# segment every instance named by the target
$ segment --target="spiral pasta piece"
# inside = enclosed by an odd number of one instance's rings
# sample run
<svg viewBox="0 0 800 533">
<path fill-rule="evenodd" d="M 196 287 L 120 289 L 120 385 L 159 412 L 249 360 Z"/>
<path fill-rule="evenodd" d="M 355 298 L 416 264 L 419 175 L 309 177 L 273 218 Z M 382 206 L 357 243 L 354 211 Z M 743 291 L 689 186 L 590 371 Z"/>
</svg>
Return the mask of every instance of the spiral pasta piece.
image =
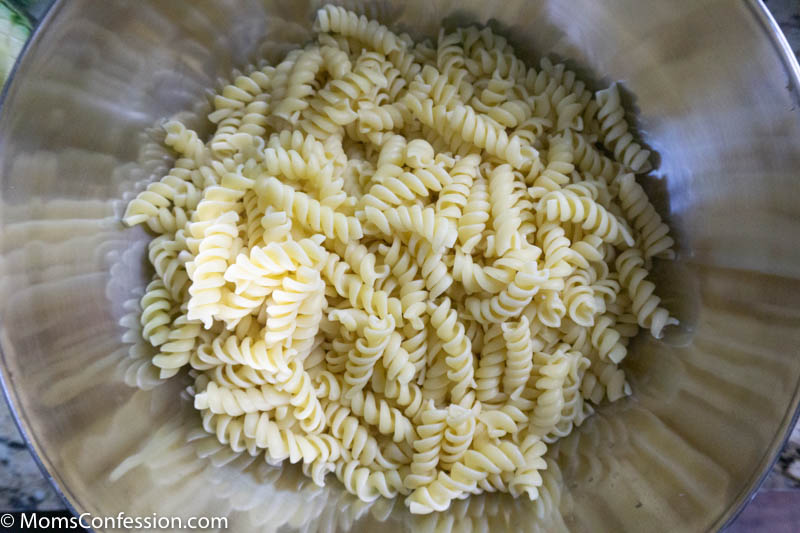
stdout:
<svg viewBox="0 0 800 533">
<path fill-rule="evenodd" d="M 615 364 L 621 362 L 627 354 L 627 347 L 621 342 L 622 338 L 620 334 L 615 328 L 616 322 L 612 316 L 602 315 L 596 322 L 592 329 L 591 338 L 591 343 L 597 350 L 601 360 L 608 360 Z"/>
<path fill-rule="evenodd" d="M 503 336 L 507 346 L 507 359 L 502 381 L 503 390 L 506 394 L 510 394 L 527 383 L 532 369 L 532 357 L 533 353 L 530 334 L 530 324 L 526 317 L 522 316 L 518 323 L 505 323 L 501 325 Z"/>
<path fill-rule="evenodd" d="M 427 400 L 432 400 L 437 404 L 443 404 L 446 402 L 448 393 L 450 386 L 450 381 L 447 376 L 448 368 L 445 361 L 446 354 L 441 350 L 441 341 L 434 341 L 428 348 L 430 363 L 426 365 L 427 367 L 422 378 L 421 389 L 422 393 Z"/>
<path fill-rule="evenodd" d="M 453 404 L 447 408 L 446 426 L 441 446 L 440 462 L 443 469 L 451 469 L 452 465 L 460 460 L 471 446 L 477 425 L 476 408 L 469 410 L 461 406 Z"/>
<path fill-rule="evenodd" d="M 219 178 L 219 182 L 205 188 L 203 198 L 199 203 L 194 217 L 196 221 L 187 227 L 194 237 L 201 238 L 205 229 L 215 220 L 224 215 L 233 212 L 237 213 L 241 211 L 239 203 L 243 198 L 246 192 L 253 187 L 255 181 L 245 175 L 255 171 L 255 163 L 251 160 L 246 164 L 241 164 L 232 169 L 221 163 L 213 161 L 210 167 L 200 168 Z"/>
<path fill-rule="evenodd" d="M 380 360 L 388 346 L 390 336 L 394 329 L 394 324 L 390 318 L 381 320 L 371 315 L 368 319 L 368 324 L 362 331 L 363 338 L 359 338 L 355 344 L 355 350 L 348 355 L 344 377 L 344 381 L 350 389 L 350 394 L 354 394 L 363 389 L 371 377 L 374 365 Z"/>
<path fill-rule="evenodd" d="M 358 219 L 338 213 L 329 207 L 321 205 L 318 201 L 301 192 L 295 191 L 291 186 L 283 184 L 277 178 L 271 177 L 265 179 L 259 178 L 256 183 L 256 189 L 261 196 L 275 207 L 283 209 L 299 221 L 314 231 L 321 232 L 328 238 L 337 239 L 346 244 L 351 239 L 359 239 L 364 235 Z"/>
<path fill-rule="evenodd" d="M 399 299 L 389 296 L 385 291 L 376 290 L 365 283 L 358 277 L 347 272 L 348 266 L 342 262 L 338 256 L 330 255 L 322 270 L 323 274 L 339 296 L 348 299 L 352 307 L 356 307 L 380 318 L 392 317 L 396 325 L 400 326 L 404 324 L 402 303 Z"/>
<path fill-rule="evenodd" d="M 389 275 L 390 270 L 388 265 L 376 266 L 377 257 L 363 245 L 353 242 L 346 245 L 337 242 L 334 243 L 334 248 L 336 252 L 367 285 L 374 285 L 378 279 L 383 279 Z"/>
<path fill-rule="evenodd" d="M 447 112 L 447 128 L 451 131 L 459 133 L 463 139 L 484 150 L 488 153 L 506 160 L 514 169 L 525 170 L 530 169 L 538 160 L 538 152 L 531 146 L 524 143 L 516 136 L 509 137 L 503 128 L 491 123 L 485 118 L 476 113 L 469 105 L 460 105 Z"/>
<path fill-rule="evenodd" d="M 551 443 L 569 434 L 576 425 L 580 425 L 586 416 L 587 408 L 580 390 L 586 370 L 591 364 L 590 360 L 578 353 L 573 353 L 570 358 L 570 367 L 563 388 L 564 405 L 558 421 L 554 427 L 544 438 L 545 442 Z"/>
<path fill-rule="evenodd" d="M 563 134 L 549 138 L 550 145 L 547 154 L 547 164 L 539 176 L 534 179 L 528 191 L 532 199 L 536 200 L 548 192 L 559 190 L 570 182 L 570 176 L 575 169 L 574 160 L 574 152 L 572 147 L 567 138 Z"/>
<path fill-rule="evenodd" d="M 252 442 L 255 447 L 265 449 L 270 459 L 274 461 L 282 461 L 287 458 L 291 463 L 301 462 L 307 464 L 335 462 L 342 454 L 341 444 L 333 437 L 327 434 L 303 434 L 287 429 L 281 428 L 274 421 L 270 420 L 268 413 L 249 413 L 243 416 L 242 427 L 242 432 L 246 438 Z"/>
<path fill-rule="evenodd" d="M 182 367 L 188 364 L 193 350 L 200 335 L 202 325 L 198 322 L 189 320 L 184 312 L 172 322 L 165 342 L 161 344 L 159 353 L 153 357 L 153 364 L 160 369 L 159 375 L 163 379 L 171 377 L 177 373 Z"/>
<path fill-rule="evenodd" d="M 175 162 L 175 166 L 160 180 L 151 184 L 134 199 L 129 203 L 123 216 L 123 222 L 130 226 L 142 223 L 158 216 L 162 209 L 167 208 L 173 205 L 191 210 L 195 208 L 200 198 L 200 194 L 191 179 L 193 171 L 197 168 L 196 160 L 189 158 L 180 158 Z"/>
<path fill-rule="evenodd" d="M 336 33 L 357 39 L 383 54 L 388 55 L 392 52 L 403 48 L 403 42 L 387 28 L 373 20 L 371 21 L 364 16 L 359 16 L 341 7 L 327 5 L 317 12 L 314 27 L 315 31 Z"/>
<path fill-rule="evenodd" d="M 447 291 L 453 283 L 453 279 L 448 272 L 448 270 L 442 259 L 442 255 L 434 252 L 434 248 L 431 243 L 415 235 L 408 239 L 408 248 L 410 253 L 420 268 L 420 272 L 424 279 L 426 288 L 430 295 L 430 298 L 436 298 Z"/>
<path fill-rule="evenodd" d="M 390 461 L 383 457 L 376 439 L 370 435 L 367 429 L 359 423 L 357 419 L 350 414 L 350 410 L 335 403 L 329 403 L 325 408 L 325 416 L 332 435 L 341 442 L 342 449 L 363 466 L 368 466 L 374 463 L 386 469 L 390 469 L 396 466 Z"/>
<path fill-rule="evenodd" d="M 404 243 L 400 238 L 396 237 L 392 240 L 391 246 L 387 246 L 383 243 L 379 244 L 378 249 L 379 253 L 383 256 L 383 261 L 390 269 L 391 274 L 396 277 L 400 284 L 404 284 L 414 280 L 419 269 L 409 251 L 403 249 Z"/>
<path fill-rule="evenodd" d="M 305 313 L 313 313 L 314 308 L 318 306 L 317 297 L 325 288 L 318 271 L 301 266 L 294 275 L 284 277 L 280 288 L 273 290 L 266 301 L 266 330 L 264 336 L 264 340 L 269 347 L 281 344 L 287 346 L 291 345 L 292 338 L 301 323 L 298 319 L 298 315 Z"/>
<path fill-rule="evenodd" d="M 512 194 L 514 178 L 509 165 L 500 165 L 493 170 L 489 179 L 490 197 L 492 221 L 496 242 L 495 251 L 496 255 L 503 255 L 511 249 L 513 237 L 519 230 L 521 223 L 520 215 L 514 208 Z"/>
<path fill-rule="evenodd" d="M 401 285 L 399 294 L 404 318 L 408 320 L 410 325 L 413 329 L 420 330 L 424 329 L 424 321 L 422 316 L 425 312 L 427 299 L 429 294 L 425 287 L 425 281 L 416 279 Z"/>
<path fill-rule="evenodd" d="M 627 173 L 619 176 L 616 180 L 619 186 L 619 199 L 626 216 L 640 236 L 641 241 L 640 245 L 644 253 L 645 259 L 655 256 L 673 259 L 675 254 L 672 248 L 674 241 L 668 234 L 670 229 L 662 221 L 651 202 L 647 198 L 642 188 L 636 181 L 633 174 Z"/>
<path fill-rule="evenodd" d="M 243 195 L 244 214 L 246 225 L 245 231 L 246 235 L 246 244 L 248 248 L 265 244 L 264 235 L 266 229 L 261 223 L 262 218 L 266 213 L 260 209 L 258 197 L 254 190 L 250 189 Z"/>
<path fill-rule="evenodd" d="M 224 364 L 213 364 L 210 369 L 206 369 L 211 381 L 221 387 L 246 389 L 254 387 L 259 387 L 266 384 L 274 385 L 277 380 L 275 374 L 267 370 L 259 370 L 243 364 Z M 197 352 L 203 351 L 205 355 L 209 353 L 214 353 L 209 351 L 207 345 L 201 345 Z M 190 358 L 190 363 L 195 369 L 198 362 L 203 363 L 198 356 L 194 361 Z M 209 358 L 210 362 L 215 360 Z"/>
<path fill-rule="evenodd" d="M 288 372 L 277 376 L 276 388 L 289 394 L 289 402 L 294 408 L 294 418 L 300 422 L 301 429 L 310 434 L 320 433 L 325 426 L 326 418 L 311 381 L 310 377 L 301 364 L 296 358 L 292 358 L 287 363 Z"/>
<path fill-rule="evenodd" d="M 383 394 L 386 398 L 395 402 L 398 406 L 402 408 L 403 414 L 416 422 L 419 415 L 423 407 L 423 394 L 421 388 L 413 382 L 403 384 L 398 381 L 391 382 L 386 380 L 385 373 L 376 369 L 373 379 L 372 385 L 374 390 Z"/>
<path fill-rule="evenodd" d="M 325 44 L 319 48 L 322 59 L 322 64 L 326 71 L 334 78 L 340 79 L 344 77 L 348 72 L 352 70 L 352 65 L 347 52 L 335 45 Z"/>
<path fill-rule="evenodd" d="M 277 136 L 273 135 L 269 141 L 269 146 L 259 154 L 267 172 L 276 176 L 282 175 L 292 181 L 310 184 L 315 191 L 321 205 L 335 209 L 346 201 L 346 194 L 343 190 L 344 180 L 336 176 L 337 170 L 336 161 L 331 158 L 323 144 L 310 135 L 304 136 L 296 131 L 291 136 L 285 135 L 286 131 Z"/>
<path fill-rule="evenodd" d="M 435 248 L 445 247 L 449 248 L 453 246 L 457 237 L 457 232 L 450 220 L 437 216 L 433 208 L 421 208 L 418 204 L 411 207 L 403 206 L 389 209 L 383 212 L 371 206 L 365 207 L 365 217 L 367 221 L 377 227 L 379 231 L 386 235 L 391 235 L 395 232 L 410 232 L 424 238 Z"/>
<path fill-rule="evenodd" d="M 572 190 L 565 190 L 551 192 L 542 197 L 536 209 L 543 212 L 547 220 L 558 220 L 562 222 L 568 221 L 579 224 L 584 229 L 593 233 L 602 238 L 605 242 L 614 243 L 621 242 L 629 246 L 633 246 L 634 242 L 632 237 L 620 223 L 618 219 L 595 201 Z"/>
<path fill-rule="evenodd" d="M 379 210 L 403 205 L 414 201 L 419 198 L 427 198 L 431 191 L 437 192 L 452 182 L 452 178 L 442 165 L 434 164 L 400 173 L 396 176 L 390 176 L 382 177 L 381 181 L 374 184 L 363 198 L 364 207 L 371 207 Z"/>
<path fill-rule="evenodd" d="M 383 351 L 382 362 L 386 372 L 386 379 L 396 383 L 404 385 L 410 382 L 414 377 L 416 370 L 414 364 L 410 361 L 410 357 L 402 345 L 403 339 L 397 331 L 392 331 L 389 335 L 387 348 Z"/>
<path fill-rule="evenodd" d="M 604 144 L 622 164 L 636 172 L 643 170 L 647 165 L 650 152 L 644 149 L 637 143 L 633 141 L 633 136 L 629 130 L 629 126 L 624 117 L 626 111 L 622 108 L 618 85 L 614 83 L 611 87 L 597 92 L 596 96 L 599 107 L 597 117 L 601 123 L 600 127 L 601 137 Z"/>
<path fill-rule="evenodd" d="M 532 113 L 532 107 L 524 98 L 518 97 L 512 92 L 516 84 L 510 79 L 500 77 L 498 72 L 488 81 L 487 86 L 483 89 L 478 97 L 473 97 L 470 103 L 476 110 L 484 114 L 506 128 L 515 128 L 530 118 Z"/>
<path fill-rule="evenodd" d="M 627 382 L 624 371 L 618 368 L 617 365 L 595 361 L 591 369 L 587 371 L 586 376 L 601 386 L 598 391 L 600 396 L 596 398 L 596 403 L 603 399 L 603 394 L 610 401 L 616 401 L 623 397 L 631 394 L 631 390 L 630 386 Z M 586 386 L 588 380 L 584 379 L 583 385 Z M 594 396 L 594 391 L 588 395 Z"/>
<path fill-rule="evenodd" d="M 342 402 L 354 413 L 363 418 L 365 422 L 376 427 L 381 434 L 391 436 L 394 442 L 412 442 L 416 435 L 415 427 L 409 419 L 398 409 L 392 406 L 384 399 L 378 399 L 375 394 L 369 391 L 351 389 L 346 384 L 342 384 Z"/>
<path fill-rule="evenodd" d="M 142 337 L 155 347 L 162 345 L 167 341 L 170 332 L 169 327 L 171 320 L 170 314 L 172 307 L 170 295 L 161 279 L 155 278 L 147 287 L 141 299 L 140 304 L 142 310 L 140 320 L 142 327 Z"/>
<path fill-rule="evenodd" d="M 288 79 L 286 97 L 275 106 L 274 115 L 290 122 L 296 123 L 299 113 L 308 106 L 306 98 L 313 94 L 314 90 L 312 83 L 323 64 L 323 57 L 319 47 L 310 47 L 301 53 L 294 65 Z"/>
<path fill-rule="evenodd" d="M 377 105 L 367 101 L 362 101 L 359 105 L 356 111 L 357 115 L 357 124 L 361 133 L 389 131 L 403 128 L 405 120 L 403 111 L 399 106 L 392 104 Z"/>
<path fill-rule="evenodd" d="M 442 511 L 448 508 L 451 501 L 465 493 L 474 492 L 475 488 L 479 482 L 485 480 L 489 475 L 513 471 L 524 464 L 524 458 L 518 447 L 506 440 L 498 445 L 485 441 L 478 444 L 475 449 L 466 452 L 463 462 L 459 462 L 454 465 L 450 473 L 440 472 L 436 480 L 428 486 L 416 489 L 407 499 L 411 512 L 419 514 L 425 514 L 435 511 Z"/>
<path fill-rule="evenodd" d="M 277 407 L 289 404 L 290 396 L 271 385 L 241 389 L 220 387 L 213 381 L 208 383 L 205 389 L 194 396 L 194 404 L 196 409 L 203 410 L 207 409 L 214 414 L 222 414 L 234 416 L 264 411 L 271 411 Z"/>
<path fill-rule="evenodd" d="M 475 373 L 476 383 L 476 399 L 487 404 L 496 404 L 506 399 L 500 388 L 505 366 L 506 355 L 504 338 L 499 324 L 493 324 L 486 333 Z"/>
<path fill-rule="evenodd" d="M 590 141 L 580 133 L 572 131 L 568 131 L 563 134 L 565 139 L 570 142 L 574 156 L 575 166 L 582 171 L 596 177 L 602 177 L 606 182 L 610 182 L 620 174 L 621 170 L 620 164 L 604 155 L 592 145 Z"/>
<path fill-rule="evenodd" d="M 218 121 L 217 128 L 209 143 L 212 152 L 218 156 L 227 156 L 233 154 L 236 150 L 231 141 L 238 132 L 242 124 L 242 120 L 244 115 L 244 110 L 240 109 L 235 109 Z"/>
<path fill-rule="evenodd" d="M 567 279 L 564 286 L 563 299 L 567 316 L 576 324 L 583 327 L 590 327 L 594 325 L 595 320 L 595 316 L 599 311 L 596 298 L 592 287 L 587 284 L 585 278 L 579 275 L 575 275 Z"/>
<path fill-rule="evenodd" d="M 479 176 L 475 181 L 469 195 L 468 200 L 463 212 L 463 216 L 458 221 L 458 239 L 464 253 L 471 253 L 480 242 L 485 228 L 490 216 L 491 205 L 489 202 L 489 198 L 486 181 Z"/>
<path fill-rule="evenodd" d="M 237 326 L 243 318 L 250 315 L 263 304 L 273 288 L 273 284 L 255 283 L 247 282 L 244 284 L 239 283 L 241 280 L 234 279 L 234 283 L 238 284 L 236 292 L 225 291 L 215 318 L 224 321 L 228 330 Z M 228 279 L 228 270 L 225 274 L 226 282 Z"/>
<path fill-rule="evenodd" d="M 171 120 L 164 123 L 163 127 L 166 134 L 164 143 L 187 158 L 197 161 L 204 161 L 207 157 L 207 152 L 205 144 L 200 140 L 198 135 L 195 131 L 188 128 L 183 124 L 176 120 Z"/>
<path fill-rule="evenodd" d="M 148 257 L 155 270 L 156 274 L 163 282 L 175 301 L 184 301 L 189 285 L 189 277 L 186 271 L 185 262 L 179 256 L 186 250 L 185 243 L 181 243 L 178 234 L 174 240 L 165 235 L 161 235 L 150 242 L 148 246 Z M 182 229 L 179 234 L 183 233 Z"/>
<path fill-rule="evenodd" d="M 214 123 L 218 123 L 233 112 L 244 108 L 272 87 L 273 79 L 275 72 L 275 67 L 267 66 L 260 69 L 255 69 L 246 75 L 237 75 L 233 83 L 224 87 L 220 93 L 214 96 L 214 110 L 209 116 L 209 120 Z"/>
<path fill-rule="evenodd" d="M 632 248 L 617 256 L 616 265 L 620 278 L 620 282 L 626 289 L 632 301 L 633 310 L 639 325 L 644 328 L 650 329 L 652 335 L 656 338 L 660 338 L 664 327 L 678 324 L 678 320 L 670 316 L 667 310 L 659 306 L 660 300 L 654 293 L 655 285 L 646 279 L 648 272 L 643 268 L 644 262 L 641 252 L 637 249 Z"/>
<path fill-rule="evenodd" d="M 409 92 L 414 94 L 418 98 L 429 98 L 437 105 L 450 109 L 469 100 L 473 94 L 474 88 L 471 84 L 464 82 L 465 72 L 455 75 L 451 72 L 440 72 L 431 66 L 427 65 L 422 68 L 420 73 L 410 85 Z"/>
<path fill-rule="evenodd" d="M 543 457 L 547 449 L 547 445 L 538 437 L 534 435 L 528 435 L 523 441 L 520 447 L 524 460 L 524 465 L 515 471 L 509 484 L 509 491 L 514 497 L 518 497 L 523 493 L 527 494 L 530 500 L 536 500 L 539 496 L 539 490 L 543 483 L 541 472 L 549 466 Z"/>
<path fill-rule="evenodd" d="M 377 91 L 388 86 L 388 81 L 381 70 L 382 60 L 378 54 L 364 52 L 358 59 L 354 68 L 341 78 L 333 79 L 309 101 L 309 107 L 303 111 L 299 124 L 305 131 L 321 140 L 333 135 L 341 134 L 343 128 L 358 120 L 358 114 L 354 108 L 352 102 L 363 97 L 373 97 L 377 95 Z"/>
<path fill-rule="evenodd" d="M 539 226 L 536 233 L 536 243 L 543 249 L 544 268 L 548 269 L 553 277 L 567 277 L 577 268 L 589 268 L 587 260 L 570 246 L 571 242 L 565 235 L 563 227 L 556 223 L 542 222 Z"/>
<path fill-rule="evenodd" d="M 271 242 L 262 247 L 256 246 L 251 248 L 249 255 L 241 254 L 237 257 L 235 263 L 229 266 L 224 274 L 225 280 L 236 284 L 238 289 L 239 285 L 249 282 L 261 285 L 265 287 L 275 287 L 280 285 L 280 276 L 289 272 L 295 272 L 299 267 L 318 268 L 327 260 L 328 254 L 320 245 L 317 239 L 311 238 L 298 241 Z"/>
<path fill-rule="evenodd" d="M 546 270 L 539 271 L 535 263 L 529 263 L 516 273 L 514 280 L 508 287 L 498 294 L 488 299 L 483 299 L 471 297 L 466 300 L 466 307 L 472 316 L 476 319 L 491 323 L 499 323 L 521 314 L 524 307 L 528 305 L 548 278 L 549 274 Z"/>
<path fill-rule="evenodd" d="M 404 492 L 403 481 L 396 470 L 382 471 L 374 471 L 358 465 L 357 461 L 351 461 L 347 463 L 338 463 L 336 470 L 336 474 L 348 492 L 355 495 L 364 502 L 371 502 L 382 496 L 386 498 L 393 498 Z"/>
<path fill-rule="evenodd" d="M 512 282 L 517 272 L 522 269 L 523 262 L 514 260 L 518 258 L 522 260 L 530 260 L 531 256 L 521 252 L 514 252 L 509 254 L 503 259 L 490 266 L 484 266 L 475 263 L 471 255 L 456 247 L 453 259 L 452 271 L 454 279 L 462 284 L 468 295 L 481 291 L 492 294 L 498 294 Z"/>
<path fill-rule="evenodd" d="M 436 205 L 436 209 L 439 215 L 453 220 L 457 222 L 461 217 L 462 213 L 468 202 L 472 186 L 478 171 L 478 166 L 481 157 L 475 154 L 471 154 L 460 159 L 454 166 L 451 172 L 452 180 L 450 184 L 444 186 L 440 192 Z"/>
<path fill-rule="evenodd" d="M 452 307 L 452 301 L 445 297 L 440 305 L 429 304 L 429 309 L 431 325 L 435 330 L 438 338 L 442 340 L 442 349 L 446 352 L 447 356 L 445 360 L 448 367 L 447 377 L 455 384 L 450 393 L 453 401 L 457 403 L 461 401 L 469 391 L 475 387 L 471 344 L 469 338 L 465 334 L 465 327 L 458 319 L 458 314 Z"/>
<path fill-rule="evenodd" d="M 530 422 L 533 431 L 538 435 L 544 436 L 550 432 L 559 421 L 564 404 L 564 395 L 563 386 L 570 368 L 570 359 L 565 353 L 565 348 L 561 347 L 553 354 L 538 351 L 534 356 L 534 365 L 538 367 L 535 385 L 537 392 L 536 402 Z"/>
<path fill-rule="evenodd" d="M 201 356 L 214 366 L 222 364 L 234 364 L 245 365 L 257 370 L 264 370 L 274 375 L 285 374 L 289 372 L 288 361 L 294 354 L 294 349 L 286 349 L 279 345 L 268 348 L 263 340 L 254 341 L 249 336 L 240 341 L 235 335 L 223 336 L 216 337 Z"/>
<path fill-rule="evenodd" d="M 436 468 L 438 463 L 446 425 L 447 412 L 436 408 L 430 403 L 422 410 L 420 423 L 417 427 L 418 438 L 413 444 L 414 452 L 410 466 L 410 472 L 404 480 L 404 485 L 412 489 L 431 483 L 436 478 Z"/>
</svg>

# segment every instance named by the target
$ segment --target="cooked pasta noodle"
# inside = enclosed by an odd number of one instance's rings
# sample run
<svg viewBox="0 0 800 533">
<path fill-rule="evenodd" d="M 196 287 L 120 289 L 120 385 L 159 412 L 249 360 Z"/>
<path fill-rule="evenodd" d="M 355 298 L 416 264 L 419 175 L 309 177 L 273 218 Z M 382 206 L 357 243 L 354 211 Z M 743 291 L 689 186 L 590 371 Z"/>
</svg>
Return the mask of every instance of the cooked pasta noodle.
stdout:
<svg viewBox="0 0 800 533">
<path fill-rule="evenodd" d="M 128 225 L 142 224 L 156 235 L 147 249 L 155 274 L 141 297 L 126 303 L 125 342 L 137 346 L 136 360 L 124 368 L 125 380 L 147 388 L 188 368 L 194 383 L 188 390 L 205 427 L 229 453 L 259 455 L 272 466 L 288 459 L 321 486 L 332 473 L 346 490 L 365 502 L 402 496 L 413 514 L 443 511 L 452 504 L 464 512 L 447 524 L 419 521 L 432 527 L 504 527 L 495 507 L 484 517 L 485 499 L 470 507 L 459 501 L 469 495 L 498 491 L 537 500 L 530 513 L 546 514 L 558 504 L 560 472 L 547 446 L 574 431 L 602 400 L 614 401 L 632 392 L 622 368 L 630 340 L 642 327 L 658 338 L 679 322 L 664 308 L 648 271 L 653 258 L 674 258 L 674 240 L 635 175 L 649 168 L 649 152 L 633 139 L 617 86 L 592 93 L 575 73 L 544 58 L 536 69 L 521 61 L 508 41 L 487 28 L 462 28 L 421 43 L 344 8 L 328 5 L 317 11 L 314 41 L 289 52 L 280 64 L 238 71 L 213 99 L 208 142 L 178 119 L 164 121 L 165 143 L 178 155 L 171 169 L 132 198 L 122 219 Z"/>
</svg>

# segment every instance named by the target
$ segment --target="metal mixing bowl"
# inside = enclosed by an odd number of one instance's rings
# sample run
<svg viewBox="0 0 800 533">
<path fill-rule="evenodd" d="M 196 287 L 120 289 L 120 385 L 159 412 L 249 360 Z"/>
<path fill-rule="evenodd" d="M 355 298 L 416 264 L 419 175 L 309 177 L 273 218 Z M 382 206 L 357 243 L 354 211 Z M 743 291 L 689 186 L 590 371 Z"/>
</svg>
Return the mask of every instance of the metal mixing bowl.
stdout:
<svg viewBox="0 0 800 533">
<path fill-rule="evenodd" d="M 543 489 L 542 505 L 494 494 L 455 504 L 451 513 L 413 519 L 398 502 L 360 503 L 343 493 L 334 480 L 324 491 L 304 482 L 295 469 L 275 470 L 261 460 L 234 455 L 197 431 L 198 420 L 177 382 L 158 386 L 146 361 L 150 354 L 130 331 L 130 306 L 147 279 L 145 231 L 124 229 L 119 221 L 124 199 L 167 170 L 172 156 L 160 146 L 159 119 L 183 110 L 190 125 L 203 129 L 208 90 L 234 69 L 262 57 L 273 61 L 308 38 L 315 4 L 269 0 L 103 0 L 58 1 L 47 15 L 25 53 L 8 88 L 0 117 L 1 218 L 0 259 L 2 378 L 27 440 L 72 508 L 95 515 L 225 515 L 236 532 L 251 529 L 423 529 L 445 524 L 465 528 L 601 531 L 704 531 L 723 527 L 748 500 L 773 461 L 793 421 L 800 398 L 800 71 L 777 27 L 760 0 L 458 0 L 377 0 L 360 10 L 416 36 L 437 34 L 438 27 L 489 21 L 531 60 L 545 53 L 565 59 L 595 86 L 621 79 L 643 136 L 661 163 L 645 183 L 677 235 L 678 260 L 656 265 L 665 303 L 682 321 L 662 342 L 639 338 L 626 365 L 634 391 L 633 397 L 603 409 L 553 450 L 554 465 Z"/>
</svg>

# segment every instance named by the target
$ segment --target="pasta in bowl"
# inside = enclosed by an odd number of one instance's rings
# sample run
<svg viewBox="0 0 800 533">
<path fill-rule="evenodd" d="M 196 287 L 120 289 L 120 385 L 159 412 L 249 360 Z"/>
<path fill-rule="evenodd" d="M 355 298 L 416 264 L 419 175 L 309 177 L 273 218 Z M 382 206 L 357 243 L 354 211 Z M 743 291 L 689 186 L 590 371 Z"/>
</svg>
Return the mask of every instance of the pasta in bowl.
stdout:
<svg viewBox="0 0 800 533">
<path fill-rule="evenodd" d="M 299 463 L 319 486 L 331 471 L 348 491 L 364 501 L 402 496 L 413 514 L 445 511 L 453 500 L 490 490 L 538 499 L 547 448 L 585 420 L 602 401 L 615 401 L 632 392 L 619 365 L 626 356 L 628 342 L 642 327 L 656 338 L 678 322 L 661 304 L 648 270 L 654 258 L 674 258 L 673 239 L 634 175 L 649 170 L 649 152 L 633 139 L 617 86 L 593 92 L 566 66 L 543 59 L 538 69 L 524 64 L 504 37 L 474 26 L 440 32 L 436 42 L 419 42 L 342 7 L 327 5 L 316 11 L 314 40 L 277 63 L 239 74 L 215 96 L 209 120 L 218 126 L 207 143 L 177 119 L 164 122 L 165 142 L 179 157 L 173 169 L 130 201 L 123 219 L 128 225 L 143 224 L 159 236 L 149 244 L 156 274 L 141 299 L 142 334 L 158 352 L 152 360 L 165 380 L 187 366 L 195 380 L 190 390 L 206 429 L 234 451 L 264 456 L 267 461 Z M 167 246 L 169 258 L 156 253 Z"/>
<path fill-rule="evenodd" d="M 760 2 L 631 1 L 403 2 L 280 3 L 269 0 L 141 2 L 71 0 L 54 4 L 18 65 L 0 108 L 0 269 L 0 357 L 3 382 L 30 445 L 76 512 L 101 516 L 224 517 L 238 530 L 580 531 L 593 530 L 703 531 L 719 528 L 735 515 L 773 459 L 798 404 L 798 292 L 795 235 L 800 127 L 795 113 L 798 71 Z"/>
</svg>

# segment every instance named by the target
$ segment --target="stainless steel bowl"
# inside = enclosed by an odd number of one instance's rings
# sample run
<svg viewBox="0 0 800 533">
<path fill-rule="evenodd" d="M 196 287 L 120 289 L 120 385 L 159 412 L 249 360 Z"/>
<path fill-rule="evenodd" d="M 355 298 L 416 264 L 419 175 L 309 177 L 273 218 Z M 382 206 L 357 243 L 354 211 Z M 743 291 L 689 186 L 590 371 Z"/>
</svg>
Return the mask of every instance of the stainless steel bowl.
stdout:
<svg viewBox="0 0 800 533">
<path fill-rule="evenodd" d="M 19 64 L 0 113 L 1 219 L 2 378 L 23 430 L 47 471 L 75 510 L 95 515 L 227 516 L 233 529 L 431 529 L 438 524 L 466 528 L 602 531 L 701 531 L 722 528 L 753 493 L 783 443 L 800 398 L 800 69 L 760 0 L 512 0 L 505 2 L 430 0 L 377 0 L 359 9 L 413 35 L 435 35 L 439 26 L 490 21 L 531 59 L 545 53 L 566 59 L 593 83 L 623 80 L 643 136 L 661 160 L 647 185 L 678 236 L 679 259 L 657 267 L 665 302 L 682 321 L 662 342 L 639 339 L 628 364 L 635 395 L 621 404 L 605 408 L 554 449 L 552 475 L 546 476 L 541 505 L 494 494 L 455 504 L 451 513 L 413 519 L 398 502 L 359 503 L 336 487 L 316 489 L 290 468 L 281 471 L 248 457 L 237 457 L 197 431 L 198 422 L 176 382 L 157 386 L 147 365 L 148 351 L 125 329 L 131 326 L 129 302 L 146 281 L 145 232 L 124 229 L 119 222 L 123 200 L 167 169 L 171 156 L 159 145 L 158 120 L 181 110 L 191 124 L 202 129 L 208 90 L 233 69 L 263 57 L 273 60 L 308 38 L 315 2 L 176 0 L 75 0 L 55 3 Z"/>
</svg>

